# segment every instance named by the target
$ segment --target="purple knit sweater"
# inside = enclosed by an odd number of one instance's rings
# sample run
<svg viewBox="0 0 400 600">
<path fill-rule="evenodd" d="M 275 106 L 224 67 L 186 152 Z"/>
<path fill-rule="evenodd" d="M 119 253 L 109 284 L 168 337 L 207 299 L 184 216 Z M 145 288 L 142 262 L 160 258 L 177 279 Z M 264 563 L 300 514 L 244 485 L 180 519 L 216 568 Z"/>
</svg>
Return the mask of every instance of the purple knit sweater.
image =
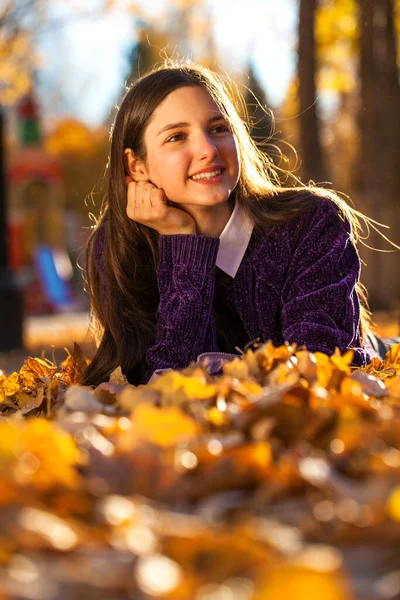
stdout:
<svg viewBox="0 0 400 600">
<path fill-rule="evenodd" d="M 350 226 L 338 216 L 336 204 L 328 200 L 317 198 L 315 206 L 285 225 L 268 228 L 262 235 L 255 233 L 234 279 L 232 301 L 247 333 L 249 341 L 259 337 L 264 341 L 271 339 L 276 347 L 287 341 L 307 346 L 309 350 L 332 354 L 336 345 L 342 352 L 351 347 L 355 351 L 353 366 L 364 366 L 371 358 L 360 343 L 359 330 L 360 305 L 355 287 L 360 274 L 360 261 L 357 251 L 349 237 Z M 156 369 L 170 368 L 178 369 L 186 366 L 203 352 L 218 351 L 216 331 L 212 308 L 219 238 L 200 235 L 161 235 L 160 240 L 160 256 L 157 274 L 160 299 L 158 308 L 153 342 L 146 352 L 146 369 L 142 381 L 146 383 Z"/>
</svg>

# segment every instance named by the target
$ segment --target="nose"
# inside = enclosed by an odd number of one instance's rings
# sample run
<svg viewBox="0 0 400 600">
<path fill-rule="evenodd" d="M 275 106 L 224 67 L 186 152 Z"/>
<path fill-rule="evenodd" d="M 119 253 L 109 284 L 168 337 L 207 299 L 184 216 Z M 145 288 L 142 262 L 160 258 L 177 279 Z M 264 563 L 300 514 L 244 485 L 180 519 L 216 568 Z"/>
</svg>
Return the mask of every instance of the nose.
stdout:
<svg viewBox="0 0 400 600">
<path fill-rule="evenodd" d="M 197 157 L 201 160 L 213 160 L 217 156 L 218 152 L 217 146 L 215 140 L 210 137 L 208 133 L 199 134 L 196 151 Z"/>
</svg>

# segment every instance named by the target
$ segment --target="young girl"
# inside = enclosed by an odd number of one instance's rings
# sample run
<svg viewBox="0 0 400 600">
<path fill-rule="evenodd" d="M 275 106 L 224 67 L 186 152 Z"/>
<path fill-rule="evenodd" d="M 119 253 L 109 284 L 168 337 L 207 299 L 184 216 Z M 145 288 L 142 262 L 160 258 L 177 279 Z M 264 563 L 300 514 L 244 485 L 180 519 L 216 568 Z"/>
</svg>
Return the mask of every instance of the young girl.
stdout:
<svg viewBox="0 0 400 600">
<path fill-rule="evenodd" d="M 92 316 L 98 331 L 98 349 L 85 374 L 85 385 L 97 385 L 107 380 L 111 371 L 120 364 L 131 384 L 147 383 L 156 370 L 184 368 L 204 352 L 235 353 L 256 337 L 279 346 L 286 341 L 331 355 L 337 346 L 340 350 L 354 349 L 353 366 L 367 365 L 371 358 L 362 336 L 368 324 L 368 310 L 359 303 L 364 297 L 359 281 L 360 261 L 356 248 L 359 214 L 331 191 L 305 186 L 290 189 L 281 187 L 270 160 L 256 147 L 235 108 L 222 79 L 204 67 L 187 63 L 158 69 L 136 81 L 124 97 L 113 127 L 108 172 L 108 188 L 98 223 L 89 240 L 85 258 L 85 271 Z"/>
</svg>

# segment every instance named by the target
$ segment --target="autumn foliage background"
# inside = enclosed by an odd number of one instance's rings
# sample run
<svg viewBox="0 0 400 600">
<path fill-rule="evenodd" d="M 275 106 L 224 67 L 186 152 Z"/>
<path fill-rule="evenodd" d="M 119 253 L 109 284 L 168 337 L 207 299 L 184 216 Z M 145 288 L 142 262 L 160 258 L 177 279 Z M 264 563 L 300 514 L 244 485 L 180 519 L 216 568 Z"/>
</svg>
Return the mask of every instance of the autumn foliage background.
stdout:
<svg viewBox="0 0 400 600">
<path fill-rule="evenodd" d="M 271 106 L 267 90 L 262 87 L 250 49 L 243 48 L 244 67 L 232 73 L 246 99 L 249 119 L 255 127 L 253 133 L 256 140 L 266 142 L 265 147 L 280 167 L 293 169 L 305 181 L 324 182 L 349 195 L 356 207 L 372 218 L 390 227 L 381 231 L 399 245 L 399 173 L 400 124 L 398 108 L 400 103 L 399 68 L 400 9 L 398 0 L 308 0 L 286 0 L 298 19 L 296 53 L 293 57 L 293 76 L 280 106 Z M 213 13 L 207 0 L 177 0 L 163 4 L 160 12 L 151 11 L 151 4 L 137 2 L 99 1 L 84 9 L 75 3 L 64 4 L 47 0 L 10 0 L 0 15 L 0 100 L 8 120 L 8 148 L 11 153 L 18 146 L 17 131 L 14 124 L 16 104 L 33 88 L 42 106 L 43 147 L 61 164 L 65 189 L 65 210 L 80 215 L 82 226 L 90 226 L 89 213 L 97 214 L 101 198 L 100 180 L 107 160 L 108 133 L 114 112 L 113 108 L 123 90 L 124 79 L 128 82 L 167 55 L 189 56 L 221 71 L 229 61 L 214 34 Z M 59 76 L 46 75 L 46 55 L 41 44 L 50 31 L 56 33 L 74 22 L 86 25 L 89 34 L 92 21 L 108 15 L 112 16 L 113 11 L 124 11 L 132 24 L 132 43 L 125 50 L 126 71 L 99 126 L 91 126 L 75 117 L 73 105 L 85 98 L 85 90 L 73 96 L 67 91 L 73 83 L 63 80 L 61 61 Z M 398 253 L 388 252 L 394 249 L 373 231 L 366 244 L 386 252 L 374 252 L 360 245 L 360 252 L 365 264 L 361 278 L 367 287 L 372 309 L 395 311 L 399 310 L 400 284 L 397 277 L 392 276 L 398 266 Z M 265 35 L 279 35 L 280 10 L 275 8 L 276 17 L 269 32 L 267 20 Z M 250 91 L 266 106 L 273 109 L 275 122 L 262 112 Z M 256 4 L 246 9 L 246 14 L 252 10 L 254 22 L 263 17 L 262 10 Z M 274 63 L 274 56 L 265 56 L 265 65 Z M 286 155 L 289 162 L 280 160 L 279 150 Z M 229 43 L 240 44 L 240 38 Z M 224 34 L 229 37 L 229 26 Z"/>
<path fill-rule="evenodd" d="M 333 600 L 400 598 L 400 476 L 400 348 L 397 344 L 383 361 L 376 359 L 365 370 L 350 369 L 351 353 L 329 357 L 290 346 L 275 348 L 269 343 L 225 366 L 222 377 L 210 377 L 206 365 L 191 365 L 181 373 L 171 372 L 148 386 L 130 387 L 119 369 L 110 376 L 118 391 L 84 389 L 79 383 L 93 347 L 87 333 L 87 312 L 26 318 L 24 353 L 2 357 L 0 380 L 0 598 L 90 598 L 195 600 L 321 598 Z M 42 147 L 60 165 L 64 190 L 63 210 L 78 217 L 77 256 L 99 207 L 102 193 L 99 183 L 107 161 L 108 135 L 115 104 L 124 85 L 167 54 L 188 55 L 218 70 L 224 70 L 224 57 L 213 34 L 213 13 L 207 0 L 176 0 L 164 4 L 156 15 L 146 3 L 105 0 L 83 8 L 80 3 L 49 0 L 11 0 L 0 9 L 0 109 L 6 125 L 5 149 L 8 157 L 18 151 L 17 109 L 26 94 L 34 93 L 41 108 Z M 400 245 L 400 91 L 399 86 L 400 0 L 288 0 L 298 17 L 295 70 L 282 104 L 272 107 L 275 121 L 258 104 L 272 108 L 249 49 L 245 68 L 232 74 L 244 94 L 254 135 L 280 167 L 293 169 L 305 181 L 324 182 L 349 195 L 357 209 L 391 228 L 380 230 Z M 45 56 L 41 51 L 41 36 L 73 21 L 86 23 L 122 10 L 132 22 L 132 42 L 126 54 L 126 74 L 102 122 L 95 126 L 74 117 L 67 90 L 74 82 L 46 76 Z M 383 336 L 399 335 L 399 252 L 375 252 L 361 245 L 362 273 L 379 331 Z M 394 249 L 373 231 L 366 244 L 385 250 Z M 74 284 L 82 293 L 80 274 L 76 268 Z M 254 21 L 262 9 L 254 2 Z"/>
</svg>

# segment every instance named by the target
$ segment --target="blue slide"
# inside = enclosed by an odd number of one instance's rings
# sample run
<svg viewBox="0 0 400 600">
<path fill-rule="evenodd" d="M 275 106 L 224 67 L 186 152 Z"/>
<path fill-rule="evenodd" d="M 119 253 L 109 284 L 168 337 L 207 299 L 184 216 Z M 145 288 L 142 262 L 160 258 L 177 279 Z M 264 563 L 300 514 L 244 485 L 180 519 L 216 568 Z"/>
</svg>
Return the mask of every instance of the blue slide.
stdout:
<svg viewBox="0 0 400 600">
<path fill-rule="evenodd" d="M 55 310 L 60 309 L 64 309 L 73 303 L 70 287 L 66 276 L 69 272 L 71 265 L 66 263 L 69 259 L 67 254 L 62 253 L 47 246 L 37 246 L 34 256 L 35 264 L 41 285 L 47 300 L 51 303 Z"/>
</svg>

